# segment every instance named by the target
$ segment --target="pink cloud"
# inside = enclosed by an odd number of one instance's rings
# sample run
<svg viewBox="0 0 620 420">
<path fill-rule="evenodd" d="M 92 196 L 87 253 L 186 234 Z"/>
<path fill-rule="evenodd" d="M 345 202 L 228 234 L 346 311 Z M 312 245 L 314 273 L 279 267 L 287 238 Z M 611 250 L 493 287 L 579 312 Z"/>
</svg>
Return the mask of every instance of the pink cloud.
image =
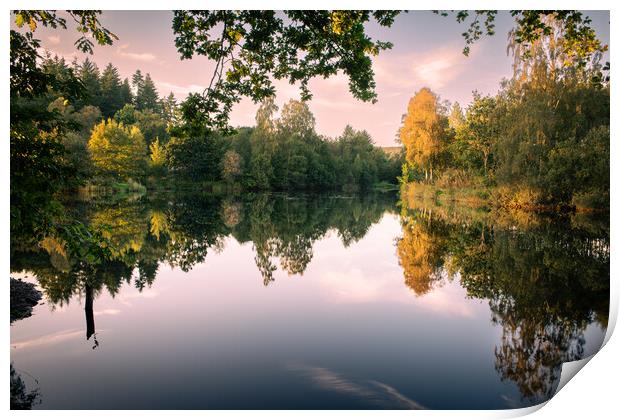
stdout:
<svg viewBox="0 0 620 420">
<path fill-rule="evenodd" d="M 129 44 L 122 44 L 117 49 L 117 54 L 123 57 L 139 61 L 150 62 L 154 60 L 156 56 L 150 53 L 139 53 L 131 52 L 127 51 Z"/>
</svg>

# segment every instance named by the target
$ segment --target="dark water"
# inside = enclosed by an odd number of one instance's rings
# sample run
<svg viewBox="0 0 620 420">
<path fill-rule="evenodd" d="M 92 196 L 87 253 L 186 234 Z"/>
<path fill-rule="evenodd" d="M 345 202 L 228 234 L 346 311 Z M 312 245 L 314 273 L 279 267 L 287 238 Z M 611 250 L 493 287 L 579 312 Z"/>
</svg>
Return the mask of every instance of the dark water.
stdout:
<svg viewBox="0 0 620 420">
<path fill-rule="evenodd" d="M 11 325 L 11 362 L 30 390 L 38 387 L 40 402 L 33 408 L 92 409 L 304 408 L 487 409 L 522 407 L 548 400 L 557 386 L 563 362 L 583 358 L 597 351 L 604 337 L 609 305 L 609 221 L 575 216 L 558 219 L 479 212 L 454 208 L 428 208 L 412 203 L 397 205 L 397 195 L 337 196 L 301 196 L 263 195 L 229 198 L 189 195 L 79 202 L 70 207 L 77 217 L 94 227 L 105 228 L 114 260 L 101 264 L 71 259 L 51 240 L 40 250 L 12 249 L 11 264 L 14 275 L 35 282 L 46 298 L 32 316 Z"/>
</svg>

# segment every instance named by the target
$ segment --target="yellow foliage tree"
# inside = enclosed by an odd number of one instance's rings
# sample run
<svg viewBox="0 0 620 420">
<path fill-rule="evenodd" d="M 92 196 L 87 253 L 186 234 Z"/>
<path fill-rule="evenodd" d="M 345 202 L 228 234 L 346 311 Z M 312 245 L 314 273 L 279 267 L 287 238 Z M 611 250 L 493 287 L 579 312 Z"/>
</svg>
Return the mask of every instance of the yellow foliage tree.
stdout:
<svg viewBox="0 0 620 420">
<path fill-rule="evenodd" d="M 154 167 L 163 167 L 165 164 L 165 151 L 164 147 L 160 144 L 158 137 L 149 145 L 150 157 L 150 165 Z"/>
<path fill-rule="evenodd" d="M 110 119 L 103 121 L 94 127 L 88 143 L 88 148 L 92 158 L 93 163 L 100 173 L 122 179 L 144 175 L 143 174 L 145 167 L 147 155 L 147 147 L 143 136 L 138 127 L 127 127 L 122 124 Z"/>
<path fill-rule="evenodd" d="M 446 139 L 448 122 L 437 95 L 425 87 L 416 93 L 409 102 L 407 114 L 403 117 L 403 124 L 399 131 L 399 137 L 406 150 L 406 156 L 407 162 L 424 170 L 427 178 L 433 179 L 433 165 L 437 160 Z"/>
</svg>

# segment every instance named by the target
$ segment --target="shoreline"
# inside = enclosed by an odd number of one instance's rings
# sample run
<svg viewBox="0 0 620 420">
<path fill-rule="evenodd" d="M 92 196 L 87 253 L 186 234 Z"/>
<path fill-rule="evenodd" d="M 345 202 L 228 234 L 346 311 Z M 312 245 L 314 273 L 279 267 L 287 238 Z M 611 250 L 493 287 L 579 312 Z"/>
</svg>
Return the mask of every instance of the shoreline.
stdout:
<svg viewBox="0 0 620 420">
<path fill-rule="evenodd" d="M 497 196 L 497 189 L 481 187 L 464 187 L 460 188 L 450 187 L 440 187 L 435 185 L 418 183 L 413 182 L 401 185 L 401 196 L 407 200 L 416 199 L 434 205 L 448 205 L 451 203 L 456 203 L 480 209 L 486 208 L 490 209 L 510 211 L 518 211 L 542 215 L 547 214 L 559 215 L 568 214 L 604 214 L 609 213 L 610 208 L 597 208 L 581 207 L 573 205 L 561 204 L 551 204 L 547 205 L 539 204 L 518 203 L 510 204 L 502 203 Z"/>
</svg>

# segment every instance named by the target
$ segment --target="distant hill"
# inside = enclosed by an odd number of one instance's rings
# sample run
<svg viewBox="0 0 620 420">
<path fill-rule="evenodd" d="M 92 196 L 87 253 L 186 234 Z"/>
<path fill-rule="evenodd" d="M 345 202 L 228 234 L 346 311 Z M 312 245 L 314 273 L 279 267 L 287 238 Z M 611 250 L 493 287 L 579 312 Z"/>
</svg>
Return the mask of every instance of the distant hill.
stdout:
<svg viewBox="0 0 620 420">
<path fill-rule="evenodd" d="M 381 146 L 380 148 L 386 153 L 389 155 L 395 155 L 401 152 L 402 148 L 401 146 Z"/>
</svg>

